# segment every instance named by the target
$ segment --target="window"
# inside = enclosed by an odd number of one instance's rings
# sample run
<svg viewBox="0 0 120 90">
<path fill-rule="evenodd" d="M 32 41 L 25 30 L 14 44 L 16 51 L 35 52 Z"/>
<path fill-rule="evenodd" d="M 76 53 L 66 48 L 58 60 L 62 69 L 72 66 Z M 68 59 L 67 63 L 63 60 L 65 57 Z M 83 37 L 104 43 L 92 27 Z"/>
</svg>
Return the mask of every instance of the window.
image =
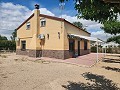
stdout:
<svg viewBox="0 0 120 90">
<path fill-rule="evenodd" d="M 40 21 L 41 27 L 45 27 L 46 26 L 46 22 L 45 18 L 44 18 L 40 19 Z"/>
<path fill-rule="evenodd" d="M 87 40 L 85 40 L 84 43 L 84 50 L 87 50 Z"/>
<path fill-rule="evenodd" d="M 21 50 L 26 50 L 26 41 L 21 41 Z"/>
<path fill-rule="evenodd" d="M 27 22 L 26 24 L 26 28 L 29 29 L 30 29 L 30 22 Z"/>
</svg>

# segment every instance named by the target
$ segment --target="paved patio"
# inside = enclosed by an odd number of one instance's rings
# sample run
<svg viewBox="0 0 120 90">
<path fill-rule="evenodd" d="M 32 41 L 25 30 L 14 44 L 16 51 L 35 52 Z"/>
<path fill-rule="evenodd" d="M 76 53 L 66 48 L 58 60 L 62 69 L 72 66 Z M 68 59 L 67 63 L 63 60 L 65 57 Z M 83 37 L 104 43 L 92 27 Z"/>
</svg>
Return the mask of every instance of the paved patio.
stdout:
<svg viewBox="0 0 120 90">
<path fill-rule="evenodd" d="M 96 62 L 97 58 L 97 54 L 96 53 L 93 53 L 89 54 L 77 57 L 78 58 L 70 58 L 65 60 L 52 58 L 44 57 L 38 58 L 35 60 L 40 60 L 41 59 L 42 60 L 54 62 L 65 63 L 73 64 L 76 65 L 80 66 L 89 67 L 93 66 Z M 98 57 L 100 61 L 104 56 L 104 54 L 103 53 L 99 53 Z M 31 58 L 34 59 L 36 58 Z M 29 59 L 31 59 L 30 57 Z"/>
</svg>

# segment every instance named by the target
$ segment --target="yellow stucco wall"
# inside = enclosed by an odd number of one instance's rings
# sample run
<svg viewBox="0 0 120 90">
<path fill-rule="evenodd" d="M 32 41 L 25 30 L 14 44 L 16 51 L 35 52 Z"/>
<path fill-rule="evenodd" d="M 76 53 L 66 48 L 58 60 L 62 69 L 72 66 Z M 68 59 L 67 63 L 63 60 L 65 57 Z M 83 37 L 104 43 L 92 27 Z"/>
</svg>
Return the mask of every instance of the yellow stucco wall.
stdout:
<svg viewBox="0 0 120 90">
<path fill-rule="evenodd" d="M 64 50 L 64 35 L 63 37 L 64 33 L 64 22 L 61 23 L 61 21 L 54 20 L 46 18 L 45 17 L 46 21 L 46 26 L 45 27 L 41 27 L 40 25 L 40 33 L 38 34 L 44 34 L 45 36 L 45 42 L 43 46 L 42 44 L 42 49 L 47 50 Z M 60 40 L 58 36 L 58 35 L 58 31 L 60 34 Z M 47 38 L 47 34 L 49 34 L 49 39 Z M 42 18 L 44 17 L 39 17 Z M 62 24 L 62 29 L 61 27 Z"/>
<path fill-rule="evenodd" d="M 69 50 L 69 40 L 67 36 L 67 34 L 73 34 L 86 36 L 90 36 L 91 35 L 86 32 L 75 27 L 70 24 L 65 22 L 64 26 L 65 25 L 64 41 L 64 48 L 65 50 Z M 80 49 L 84 49 L 84 41 L 82 40 L 80 40 Z M 75 49 L 78 49 L 78 40 L 75 40 Z M 90 49 L 90 41 L 88 41 L 88 49 Z"/>
<path fill-rule="evenodd" d="M 73 34 L 86 36 L 90 36 L 91 35 L 86 32 L 77 28 L 78 27 L 75 27 L 72 25 L 66 22 L 65 23 L 65 27 L 66 33 Z"/>
<path fill-rule="evenodd" d="M 33 28 L 32 30 L 33 26 L 32 22 L 34 21 L 32 17 L 28 22 L 30 22 L 31 26 L 30 25 L 30 29 L 26 29 L 26 23 L 20 28 L 17 30 L 17 35 L 19 38 L 23 38 L 32 37 L 33 32 L 32 34 L 32 32 Z"/>
</svg>

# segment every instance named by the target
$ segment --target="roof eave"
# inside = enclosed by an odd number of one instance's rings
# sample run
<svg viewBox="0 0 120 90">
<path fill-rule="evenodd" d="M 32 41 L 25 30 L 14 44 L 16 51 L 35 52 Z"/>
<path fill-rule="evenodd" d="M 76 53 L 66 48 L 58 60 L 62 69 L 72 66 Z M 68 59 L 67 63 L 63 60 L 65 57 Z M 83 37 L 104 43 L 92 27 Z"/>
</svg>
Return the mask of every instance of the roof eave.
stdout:
<svg viewBox="0 0 120 90">
<path fill-rule="evenodd" d="M 17 30 L 21 27 L 28 21 L 34 16 L 34 13 L 27 19 L 17 28 L 15 29 Z"/>
</svg>

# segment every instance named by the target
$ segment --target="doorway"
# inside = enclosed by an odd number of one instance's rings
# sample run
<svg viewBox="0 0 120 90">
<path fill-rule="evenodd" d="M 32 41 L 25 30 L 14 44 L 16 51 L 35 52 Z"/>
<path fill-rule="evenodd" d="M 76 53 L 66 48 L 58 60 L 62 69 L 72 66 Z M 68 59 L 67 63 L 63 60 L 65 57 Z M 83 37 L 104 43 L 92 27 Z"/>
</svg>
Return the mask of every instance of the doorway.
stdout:
<svg viewBox="0 0 120 90">
<path fill-rule="evenodd" d="M 74 57 L 75 51 L 75 40 L 71 39 L 69 41 L 69 51 L 72 55 L 72 57 Z"/>
<path fill-rule="evenodd" d="M 80 56 L 80 41 L 78 41 L 78 56 Z"/>
</svg>

